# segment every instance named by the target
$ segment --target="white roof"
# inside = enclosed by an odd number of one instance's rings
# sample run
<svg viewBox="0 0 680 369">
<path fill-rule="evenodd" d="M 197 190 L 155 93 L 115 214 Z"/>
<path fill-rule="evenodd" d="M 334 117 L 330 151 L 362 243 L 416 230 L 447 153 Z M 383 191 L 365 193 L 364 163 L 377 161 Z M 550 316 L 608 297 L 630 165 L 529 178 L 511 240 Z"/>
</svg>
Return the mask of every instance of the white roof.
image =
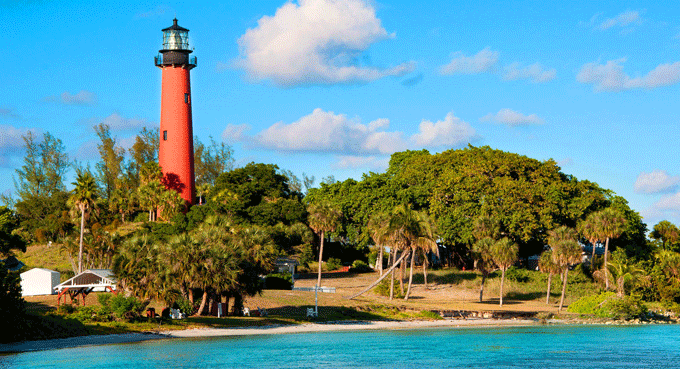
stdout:
<svg viewBox="0 0 680 369">
<path fill-rule="evenodd" d="M 22 275 L 27 273 L 46 272 L 53 274 L 55 273 L 59 274 L 60 273 L 56 271 L 43 268 L 33 268 L 29 270 L 20 274 L 22 274 Z"/>
<path fill-rule="evenodd" d="M 88 269 L 81 273 L 58 285 L 54 288 L 60 291 L 65 288 L 92 287 L 107 287 L 107 286 L 115 288 L 116 281 L 111 270 L 107 269 Z"/>
</svg>

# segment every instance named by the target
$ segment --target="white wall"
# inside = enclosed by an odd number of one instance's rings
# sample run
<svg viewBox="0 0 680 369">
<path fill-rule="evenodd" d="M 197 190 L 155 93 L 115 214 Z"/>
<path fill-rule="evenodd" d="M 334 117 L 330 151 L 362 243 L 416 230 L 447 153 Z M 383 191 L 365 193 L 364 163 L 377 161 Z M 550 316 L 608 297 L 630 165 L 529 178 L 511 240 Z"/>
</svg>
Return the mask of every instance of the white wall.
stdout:
<svg viewBox="0 0 680 369">
<path fill-rule="evenodd" d="M 50 295 L 54 293 L 53 287 L 59 284 L 60 280 L 60 273 L 45 269 L 35 268 L 20 274 L 21 280 L 22 296 L 43 295 Z"/>
</svg>

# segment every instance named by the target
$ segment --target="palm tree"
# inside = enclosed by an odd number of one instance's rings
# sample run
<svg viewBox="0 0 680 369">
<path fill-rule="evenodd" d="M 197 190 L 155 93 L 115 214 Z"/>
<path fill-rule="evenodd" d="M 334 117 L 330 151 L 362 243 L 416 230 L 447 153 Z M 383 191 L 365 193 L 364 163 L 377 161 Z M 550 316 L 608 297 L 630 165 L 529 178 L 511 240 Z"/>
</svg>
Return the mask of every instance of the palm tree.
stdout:
<svg viewBox="0 0 680 369">
<path fill-rule="evenodd" d="M 408 300 L 411 290 L 416 253 L 419 249 L 425 253 L 436 249 L 437 245 L 435 240 L 434 225 L 430 218 L 424 212 L 414 211 L 410 207 L 403 205 L 398 205 L 393 211 L 388 224 L 388 232 L 394 235 L 393 238 L 398 243 L 403 245 L 404 249 L 410 249 L 410 256 L 411 258 L 408 287 L 403 299 Z"/>
<path fill-rule="evenodd" d="M 601 241 L 600 236 L 598 230 L 599 218 L 598 220 L 599 213 L 591 213 L 587 218 L 579 223 L 578 226 L 579 233 L 591 243 L 592 247 L 592 252 L 590 264 L 591 264 L 591 271 L 594 271 L 595 265 L 595 254 L 596 244 Z"/>
<path fill-rule="evenodd" d="M 546 304 L 549 304 L 550 291 L 551 289 L 552 276 L 561 273 L 561 270 L 558 265 L 553 262 L 552 257 L 552 251 L 549 250 L 542 253 L 538 263 L 539 270 L 544 273 L 548 274 L 547 290 L 546 297 Z"/>
<path fill-rule="evenodd" d="M 491 248 L 491 254 L 495 264 L 502 270 L 502 276 L 500 288 L 500 306 L 503 306 L 503 289 L 505 276 L 507 269 L 515 263 L 517 259 L 519 250 L 518 245 L 507 238 L 503 238 L 500 240 L 495 242 Z"/>
<path fill-rule="evenodd" d="M 625 294 L 625 285 L 628 283 L 633 283 L 638 280 L 646 274 L 645 270 L 634 264 L 627 262 L 627 260 L 614 260 L 609 262 L 607 266 L 617 287 L 617 296 L 622 298 Z"/>
<path fill-rule="evenodd" d="M 324 243 L 325 233 L 330 231 L 334 231 L 339 225 L 342 214 L 339 210 L 337 210 L 327 203 L 322 203 L 310 205 L 308 209 L 309 215 L 308 220 L 310 228 L 320 236 L 319 260 L 318 273 L 317 287 L 321 286 L 322 259 Z"/>
<path fill-rule="evenodd" d="M 371 216 L 368 223 L 368 228 L 372 238 L 379 250 L 377 259 L 376 260 L 376 267 L 379 271 L 381 277 L 383 273 L 383 256 L 384 246 L 387 242 L 387 231 L 388 219 L 387 214 L 383 212 L 379 212 Z"/>
<path fill-rule="evenodd" d="M 86 216 L 91 213 L 95 206 L 95 201 L 98 196 L 98 192 L 94 176 L 88 170 L 79 170 L 77 174 L 76 182 L 71 183 L 76 187 L 72 191 L 68 201 L 71 207 L 80 212 L 80 234 L 78 260 L 78 273 L 82 272 L 83 241 Z"/>
<path fill-rule="evenodd" d="M 577 234 L 575 230 L 566 226 L 562 226 L 549 232 L 548 242 L 552 249 L 552 261 L 560 268 L 563 275 L 562 280 L 563 284 L 561 297 L 558 311 L 561 311 L 564 303 L 569 267 L 574 264 L 581 262 L 582 254 L 582 250 L 580 245 L 577 240 Z"/>
<path fill-rule="evenodd" d="M 609 290 L 609 277 L 607 276 L 608 270 L 606 267 L 608 260 L 609 241 L 613 238 L 618 238 L 623 233 L 626 222 L 625 218 L 619 212 L 612 208 L 607 208 L 600 211 L 597 217 L 598 221 L 598 225 L 597 228 L 601 239 L 606 239 L 604 261 L 605 269 L 604 267 L 605 275 L 605 288 Z"/>
<path fill-rule="evenodd" d="M 672 247 L 680 238 L 680 231 L 678 227 L 666 220 L 663 220 L 655 225 L 652 232 L 650 233 L 650 237 L 656 239 L 662 239 L 662 247 L 664 250 L 668 249 L 672 249 Z"/>
<path fill-rule="evenodd" d="M 475 261 L 475 268 L 482 273 L 482 278 L 479 295 L 479 302 L 483 302 L 483 294 L 485 282 L 489 275 L 494 270 L 495 266 L 491 252 L 491 249 L 494 243 L 493 239 L 489 237 L 485 237 L 475 242 L 472 248 L 472 255 Z"/>
</svg>

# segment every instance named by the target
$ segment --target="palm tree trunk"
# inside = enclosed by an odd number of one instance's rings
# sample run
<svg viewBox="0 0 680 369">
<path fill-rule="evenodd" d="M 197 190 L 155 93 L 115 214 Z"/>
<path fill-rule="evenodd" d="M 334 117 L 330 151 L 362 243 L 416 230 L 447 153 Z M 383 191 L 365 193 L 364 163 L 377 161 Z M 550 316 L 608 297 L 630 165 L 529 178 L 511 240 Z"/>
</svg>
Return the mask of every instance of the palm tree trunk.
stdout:
<svg viewBox="0 0 680 369">
<path fill-rule="evenodd" d="M 506 269 L 504 268 L 500 270 L 502 270 L 502 276 L 500 288 L 500 306 L 503 306 L 503 290 L 505 275 Z"/>
<path fill-rule="evenodd" d="M 411 253 L 411 257 L 409 277 L 408 287 L 405 295 L 404 300 L 408 300 L 408 298 L 410 294 L 412 283 L 413 273 L 415 258 L 415 249 L 412 249 Z"/>
<path fill-rule="evenodd" d="M 479 299 L 480 304 L 483 300 L 483 293 L 485 281 L 487 276 L 485 272 L 482 272 L 482 279 L 480 288 Z"/>
<path fill-rule="evenodd" d="M 617 296 L 620 298 L 624 297 L 624 291 L 625 293 L 624 286 L 624 282 L 625 280 L 623 276 L 622 276 L 617 279 Z"/>
<path fill-rule="evenodd" d="M 401 256 L 381 277 L 366 288 L 360 292 L 356 294 L 349 297 L 348 298 L 348 299 L 352 299 L 368 291 L 374 287 L 390 274 L 390 272 L 394 272 L 394 269 L 401 264 L 401 263 L 408 253 L 404 252 Z"/>
<path fill-rule="evenodd" d="M 318 272 L 317 288 L 321 286 L 322 260 L 322 258 L 324 243 L 324 232 L 322 229 L 321 233 L 321 237 L 319 253 Z"/>
<path fill-rule="evenodd" d="M 392 300 L 394 295 L 394 273 L 395 275 L 394 267 L 396 264 L 396 251 L 395 249 L 392 253 L 392 263 L 391 270 L 390 289 L 390 294 L 389 299 Z"/>
<path fill-rule="evenodd" d="M 81 218 L 80 233 L 79 246 L 78 267 L 78 274 L 82 273 L 82 263 L 83 247 L 84 225 L 84 216 L 85 210 L 84 206 L 81 205 Z"/>
<path fill-rule="evenodd" d="M 379 252 L 378 259 L 376 263 L 381 276 L 382 276 L 383 272 L 383 251 L 384 247 L 383 246 L 379 246 Z"/>
<path fill-rule="evenodd" d="M 402 263 L 399 269 L 399 277 L 400 287 L 402 295 L 406 294 L 405 293 L 404 288 L 404 281 L 405 265 L 407 264 Z M 406 251 L 403 252 L 406 253 Z"/>
<path fill-rule="evenodd" d="M 546 300 L 546 304 L 549 304 L 549 300 L 551 287 L 552 273 L 549 273 L 547 288 Z"/>
<path fill-rule="evenodd" d="M 205 291 L 204 289 L 202 298 L 201 303 L 198 310 L 195 315 L 199 315 L 199 316 L 203 314 L 203 312 L 207 299 L 208 293 L 206 289 Z"/>
<path fill-rule="evenodd" d="M 609 237 L 606 238 L 605 248 L 604 261 L 604 265 L 605 287 L 606 290 L 609 290 L 609 281 L 607 264 L 608 256 Z"/>
<path fill-rule="evenodd" d="M 591 265 L 591 272 L 595 271 L 594 270 L 595 254 L 595 248 L 596 242 L 592 242 L 592 248 Z"/>
<path fill-rule="evenodd" d="M 564 300 L 566 291 L 567 279 L 568 271 L 568 267 L 566 267 L 565 270 L 564 274 L 562 291 L 559 308 L 558 311 L 561 311 L 564 303 Z"/>
<path fill-rule="evenodd" d="M 428 262 L 428 258 L 426 254 L 424 257 L 423 264 L 423 265 L 424 285 L 426 290 L 428 290 L 427 275 Z"/>
</svg>

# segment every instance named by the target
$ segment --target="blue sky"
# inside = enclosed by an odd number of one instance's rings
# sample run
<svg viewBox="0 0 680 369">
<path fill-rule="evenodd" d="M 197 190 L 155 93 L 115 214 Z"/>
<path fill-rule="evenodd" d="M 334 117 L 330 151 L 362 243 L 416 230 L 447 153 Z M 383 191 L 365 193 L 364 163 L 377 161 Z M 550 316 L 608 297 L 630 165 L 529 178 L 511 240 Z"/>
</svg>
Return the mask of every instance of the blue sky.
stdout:
<svg viewBox="0 0 680 369">
<path fill-rule="evenodd" d="M 669 8 L 667 2 L 515 2 L 499 5 L 495 2 L 322 0 L 231 2 L 216 5 L 212 2 L 65 2 L 39 1 L 0 1 L 4 58 L 0 79 L 0 192 L 14 191 L 12 178 L 23 157 L 21 136 L 30 130 L 40 134 L 48 131 L 63 141 L 71 158 L 86 162 L 97 159 L 94 125 L 105 121 L 124 148 L 142 127 L 158 127 L 160 111 L 161 72 L 152 62 L 162 43 L 161 29 L 170 26 L 174 17 L 189 31 L 190 41 L 199 65 L 191 72 L 194 131 L 205 143 L 210 136 L 233 145 L 237 165 L 254 162 L 274 163 L 301 176 L 303 172 L 316 177 L 357 178 L 367 171 L 384 171 L 391 152 L 425 148 L 433 152 L 472 145 L 485 145 L 542 160 L 554 158 L 565 173 L 596 182 L 626 198 L 650 226 L 665 218 L 680 225 L 679 107 L 680 67 L 680 7 Z"/>
</svg>

